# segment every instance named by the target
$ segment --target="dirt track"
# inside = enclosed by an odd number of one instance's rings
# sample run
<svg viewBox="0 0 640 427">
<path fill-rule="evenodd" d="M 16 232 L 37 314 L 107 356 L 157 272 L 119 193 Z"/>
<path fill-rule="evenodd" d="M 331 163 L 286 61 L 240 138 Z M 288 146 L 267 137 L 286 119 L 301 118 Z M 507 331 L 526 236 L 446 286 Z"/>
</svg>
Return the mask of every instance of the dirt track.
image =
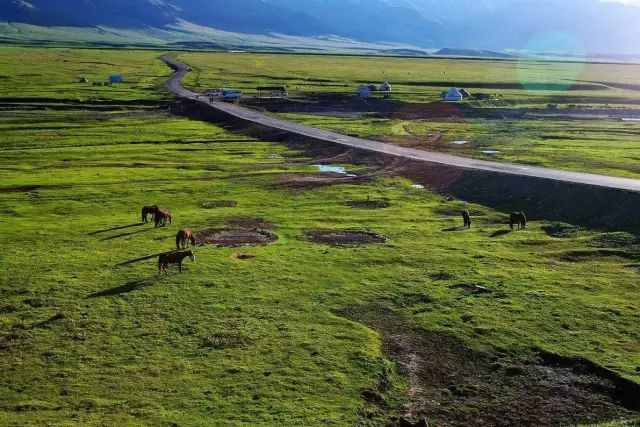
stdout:
<svg viewBox="0 0 640 427">
<path fill-rule="evenodd" d="M 524 165 L 494 162 L 474 159 L 392 145 L 375 141 L 352 137 L 311 127 L 276 119 L 267 115 L 228 103 L 210 100 L 184 88 L 182 84 L 183 77 L 190 72 L 191 68 L 165 55 L 162 59 L 175 71 L 166 83 L 166 88 L 181 98 L 191 100 L 210 107 L 220 112 L 241 120 L 265 126 L 271 128 L 314 139 L 360 149 L 428 163 L 442 164 L 459 168 L 499 173 L 526 177 L 530 177 L 624 190 L 640 191 L 640 180 L 585 173 L 565 171 Z"/>
</svg>

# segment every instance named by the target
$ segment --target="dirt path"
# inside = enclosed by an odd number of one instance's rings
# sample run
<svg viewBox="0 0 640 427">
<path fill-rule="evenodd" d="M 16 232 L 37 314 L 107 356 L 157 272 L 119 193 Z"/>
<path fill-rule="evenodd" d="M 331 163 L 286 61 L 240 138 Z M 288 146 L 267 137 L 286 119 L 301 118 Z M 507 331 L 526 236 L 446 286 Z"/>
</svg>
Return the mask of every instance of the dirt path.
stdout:
<svg viewBox="0 0 640 427">
<path fill-rule="evenodd" d="M 624 190 L 640 191 L 640 180 L 577 172 L 558 170 L 524 165 L 486 161 L 392 145 L 375 141 L 352 137 L 311 127 L 274 118 L 264 114 L 238 106 L 234 104 L 210 100 L 184 88 L 182 84 L 183 77 L 190 72 L 191 68 L 165 55 L 163 59 L 175 72 L 166 83 L 166 88 L 181 98 L 195 101 L 238 119 L 262 125 L 271 128 L 323 141 L 374 152 L 430 163 L 442 164 L 460 168 L 487 171 L 496 173 L 530 177 Z"/>
</svg>

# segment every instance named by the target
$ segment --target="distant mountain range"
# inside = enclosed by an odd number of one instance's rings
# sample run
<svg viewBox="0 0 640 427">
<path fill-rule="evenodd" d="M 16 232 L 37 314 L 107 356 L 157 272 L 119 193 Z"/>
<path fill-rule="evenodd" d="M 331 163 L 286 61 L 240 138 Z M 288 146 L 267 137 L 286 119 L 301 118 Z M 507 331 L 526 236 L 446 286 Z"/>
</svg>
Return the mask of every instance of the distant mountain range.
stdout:
<svg viewBox="0 0 640 427">
<path fill-rule="evenodd" d="M 486 51 L 555 51 L 559 53 L 640 53 L 640 46 L 637 42 L 640 36 L 640 8 L 629 4 L 596 0 L 59 0 L 0 0 L 0 22 L 29 24 L 42 27 L 113 28 L 122 31 L 154 33 L 156 39 L 166 38 L 187 44 L 207 42 L 206 33 L 214 44 L 216 31 L 263 36 L 283 35 L 295 37 L 402 45 L 394 48 L 440 49 L 447 48 Z M 0 37 L 9 38 L 10 26 L 0 27 Z"/>
</svg>

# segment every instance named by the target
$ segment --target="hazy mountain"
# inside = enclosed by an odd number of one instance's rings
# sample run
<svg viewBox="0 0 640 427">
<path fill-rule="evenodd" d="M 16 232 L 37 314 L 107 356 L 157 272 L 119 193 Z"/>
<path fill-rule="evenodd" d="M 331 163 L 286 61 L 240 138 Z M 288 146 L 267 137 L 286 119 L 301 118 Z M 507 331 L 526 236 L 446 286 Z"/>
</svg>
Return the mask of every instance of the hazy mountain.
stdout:
<svg viewBox="0 0 640 427">
<path fill-rule="evenodd" d="M 163 29 L 187 22 L 201 27 L 255 35 L 282 34 L 294 36 L 326 36 L 370 42 L 388 42 L 432 48 L 462 48 L 488 50 L 554 50 L 560 52 L 600 52 L 639 53 L 640 49 L 636 42 L 640 35 L 640 8 L 633 5 L 592 0 L 268 0 L 0 0 L 0 21 L 25 23 L 43 26 L 106 27 L 133 29 Z"/>
</svg>

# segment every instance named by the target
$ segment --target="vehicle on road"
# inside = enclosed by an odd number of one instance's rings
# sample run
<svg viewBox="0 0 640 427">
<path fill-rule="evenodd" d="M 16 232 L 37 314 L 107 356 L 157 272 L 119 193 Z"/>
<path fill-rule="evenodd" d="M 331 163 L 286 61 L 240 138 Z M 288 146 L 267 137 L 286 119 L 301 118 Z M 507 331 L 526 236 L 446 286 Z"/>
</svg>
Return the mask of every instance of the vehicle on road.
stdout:
<svg viewBox="0 0 640 427">
<path fill-rule="evenodd" d="M 242 97 L 242 91 L 238 89 L 232 89 L 224 88 L 220 90 L 220 95 L 222 98 L 222 100 L 234 100 L 238 99 Z"/>
</svg>

